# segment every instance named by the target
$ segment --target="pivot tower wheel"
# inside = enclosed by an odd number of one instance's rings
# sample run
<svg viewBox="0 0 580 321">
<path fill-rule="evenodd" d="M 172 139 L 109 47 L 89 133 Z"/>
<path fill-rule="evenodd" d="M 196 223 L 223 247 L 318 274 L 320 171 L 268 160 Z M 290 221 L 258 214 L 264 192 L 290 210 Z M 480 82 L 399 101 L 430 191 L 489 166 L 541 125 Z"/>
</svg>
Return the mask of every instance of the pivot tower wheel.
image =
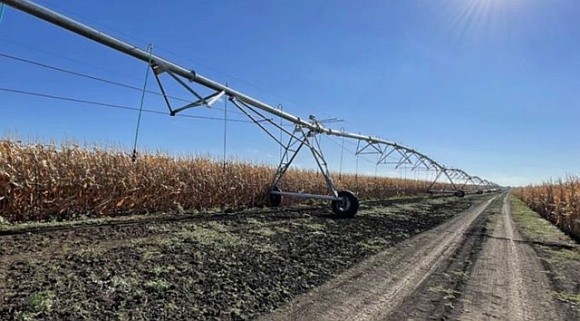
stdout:
<svg viewBox="0 0 580 321">
<path fill-rule="evenodd" d="M 461 190 L 459 190 L 455 192 L 454 195 L 455 196 L 461 198 L 465 196 L 465 192 Z"/>
<path fill-rule="evenodd" d="M 279 207 L 282 201 L 282 195 L 276 194 L 272 194 L 272 192 L 281 192 L 281 189 L 277 186 L 272 186 L 269 191 L 268 196 L 268 206 L 273 207 Z"/>
<path fill-rule="evenodd" d="M 359 207 L 359 201 L 355 194 L 349 191 L 339 191 L 338 196 L 342 200 L 336 200 L 332 201 L 331 206 L 333 211 L 338 217 L 345 218 L 350 218 L 354 217 Z"/>
</svg>

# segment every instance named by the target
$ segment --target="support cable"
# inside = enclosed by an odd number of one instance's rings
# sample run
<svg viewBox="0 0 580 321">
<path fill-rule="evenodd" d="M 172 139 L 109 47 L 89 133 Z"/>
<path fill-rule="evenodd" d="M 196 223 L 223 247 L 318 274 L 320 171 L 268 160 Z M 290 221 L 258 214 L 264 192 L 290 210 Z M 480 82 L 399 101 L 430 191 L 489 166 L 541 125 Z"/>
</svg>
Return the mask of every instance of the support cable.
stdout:
<svg viewBox="0 0 580 321">
<path fill-rule="evenodd" d="M 143 107 L 149 75 L 149 73 L 151 62 L 152 45 L 150 43 L 147 48 L 147 50 L 149 53 L 149 60 L 148 65 L 146 69 L 146 73 L 141 97 L 139 110 L 138 114 L 134 140 L 132 155 L 131 159 L 134 163 L 136 161 L 137 153 L 136 147 L 137 147 L 138 138 L 141 121 L 143 109 Z"/>
<path fill-rule="evenodd" d="M 0 52 L 0 57 L 11 59 L 23 63 L 58 72 L 71 75 L 96 81 L 140 92 L 144 89 L 138 87 L 107 79 L 72 70 L 59 67 L 24 58 L 19 57 L 12 55 Z M 185 102 L 189 102 L 192 100 L 173 96 L 167 94 L 167 97 L 177 101 Z M 162 96 L 164 95 L 156 91 L 148 90 L 144 90 L 148 94 L 152 94 L 158 96 Z M 236 114 L 242 115 L 244 114 L 234 111 L 229 111 Z M 222 110 L 222 108 L 217 107 L 213 107 L 213 109 Z"/>
<path fill-rule="evenodd" d="M 39 97 L 44 98 L 78 103 L 118 109 L 133 111 L 139 111 L 139 108 L 124 105 L 114 104 L 96 101 L 86 100 L 68 97 L 54 95 L 21 90 L 0 87 L 0 91 L 24 95 Z M 201 116 L 180 114 L 175 117 L 193 118 L 192 119 L 206 120 L 223 121 L 224 119 L 220 117 Z M 155 110 L 142 108 L 144 113 L 148 113 L 162 115 L 167 115 L 167 113 Z M 237 119 L 228 119 L 228 122 L 248 123 L 253 123 L 252 121 Z"/>
<path fill-rule="evenodd" d="M 98 81 L 101 82 L 138 91 L 141 91 L 142 89 L 137 87 L 113 81 L 98 77 L 93 76 L 79 72 L 74 71 L 50 65 L 36 61 L 31 60 L 4 53 L 0 53 L 0 57 L 2 57 L 18 61 L 27 64 L 51 70 L 80 77 Z M 178 100 L 189 101 L 181 98 L 171 97 Z M 152 91 L 148 91 L 148 93 L 159 94 Z"/>
<path fill-rule="evenodd" d="M 47 55 L 51 56 L 51 58 L 56 58 L 77 64 L 92 68 L 92 69 L 116 74 L 125 77 L 135 80 L 141 80 L 141 78 L 133 75 L 125 74 L 120 73 L 118 70 L 109 69 L 97 64 L 88 62 L 83 60 L 69 57 L 62 54 L 47 50 L 45 48 L 23 43 L 15 40 L 11 38 L 0 36 L 0 42 L 6 43 L 15 46 L 25 49 L 29 50 L 36 53 L 43 53 Z"/>
</svg>

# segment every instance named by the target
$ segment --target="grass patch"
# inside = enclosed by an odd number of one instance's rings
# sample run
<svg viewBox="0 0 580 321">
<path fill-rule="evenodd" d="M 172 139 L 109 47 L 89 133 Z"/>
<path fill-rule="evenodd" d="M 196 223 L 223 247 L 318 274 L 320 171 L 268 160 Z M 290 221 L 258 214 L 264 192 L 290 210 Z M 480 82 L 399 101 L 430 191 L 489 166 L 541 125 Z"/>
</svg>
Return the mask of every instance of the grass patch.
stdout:
<svg viewBox="0 0 580 321">
<path fill-rule="evenodd" d="M 46 290 L 48 291 L 43 291 L 34 293 L 30 295 L 26 303 L 27 309 L 30 312 L 36 315 L 43 312 L 47 312 L 51 310 L 54 302 L 55 295 L 53 291 Z"/>
<path fill-rule="evenodd" d="M 397 207 L 402 211 L 405 213 L 407 212 L 416 213 L 422 213 L 426 211 L 430 208 L 430 204 L 412 203 L 409 203 L 405 204 L 398 204 Z"/>
<path fill-rule="evenodd" d="M 178 240 L 185 243 L 196 243 L 206 245 L 233 246 L 241 245 L 241 240 L 235 235 L 229 232 L 225 225 L 215 222 L 210 222 L 200 226 L 196 226 L 191 229 L 180 231 L 177 235 Z"/>
<path fill-rule="evenodd" d="M 251 235 L 252 234 L 268 237 L 275 235 L 277 232 L 271 228 L 267 227 L 261 227 L 259 228 L 250 230 Z"/>
<path fill-rule="evenodd" d="M 145 289 L 155 292 L 162 292 L 168 289 L 171 285 L 166 280 L 162 279 L 158 279 L 154 280 L 146 281 L 144 284 Z"/>
<path fill-rule="evenodd" d="M 158 277 L 167 274 L 171 274 L 177 272 L 177 269 L 172 265 L 164 265 L 166 266 L 157 265 L 152 269 L 152 273 L 156 276 Z"/>
<path fill-rule="evenodd" d="M 561 249 L 559 250 L 546 250 L 549 252 L 558 257 L 559 259 L 564 260 L 570 260 L 580 262 L 580 249 Z"/>
<path fill-rule="evenodd" d="M 278 251 L 279 249 L 274 245 L 266 243 L 260 243 L 256 244 L 252 244 L 252 247 L 256 250 L 261 253 L 274 253 Z"/>
<path fill-rule="evenodd" d="M 246 222 L 247 224 L 260 226 L 265 224 L 265 223 L 254 218 L 248 218 Z"/>
<path fill-rule="evenodd" d="M 308 223 L 304 225 L 307 228 L 314 231 L 322 231 L 326 230 L 326 226 L 322 224 L 318 223 Z"/>
<path fill-rule="evenodd" d="M 580 293 L 557 292 L 556 292 L 553 292 L 554 297 L 558 300 L 576 305 L 580 305 Z"/>
<path fill-rule="evenodd" d="M 368 251 L 374 253 L 378 252 L 390 245 L 390 242 L 386 240 L 383 238 L 373 238 L 368 240 L 357 242 L 356 245 L 362 249 L 366 251 Z"/>
<path fill-rule="evenodd" d="M 384 207 L 370 207 L 366 209 L 361 210 L 357 215 L 362 216 L 376 217 L 380 217 L 387 216 L 396 218 L 402 220 L 408 220 L 408 215 L 404 213 L 404 211 L 398 208 L 386 206 Z"/>
<path fill-rule="evenodd" d="M 278 233 L 289 233 L 291 232 L 289 228 L 284 227 L 280 227 L 278 226 L 273 228 L 275 229 L 274 230 Z"/>
<path fill-rule="evenodd" d="M 462 271 L 451 271 L 450 274 L 446 275 L 448 277 L 458 278 L 462 279 L 465 276 L 466 272 Z"/>
<path fill-rule="evenodd" d="M 515 196 L 510 195 L 512 214 L 517 225 L 522 234 L 528 239 L 538 242 L 555 243 L 560 243 L 573 245 L 576 243 L 554 225 L 532 210 L 523 202 Z M 575 261 L 580 262 L 580 248 L 568 249 L 567 248 L 553 249 L 545 248 L 545 251 L 551 255 L 550 261 Z"/>
<path fill-rule="evenodd" d="M 568 239 L 558 228 L 532 210 L 518 198 L 512 195 L 509 196 L 511 204 L 512 214 L 521 232 L 529 239 L 544 242 L 549 242 L 562 241 Z"/>
<path fill-rule="evenodd" d="M 454 289 L 448 288 L 438 285 L 439 286 L 430 287 L 429 289 L 431 292 L 440 293 L 444 295 L 443 299 L 450 300 L 456 298 L 457 296 L 461 294 L 462 293 Z"/>
<path fill-rule="evenodd" d="M 162 253 L 156 250 L 152 250 L 146 249 L 144 250 L 142 250 L 142 259 L 145 261 L 149 261 L 158 259 L 162 257 L 163 255 Z"/>
<path fill-rule="evenodd" d="M 173 229 L 173 227 L 167 224 L 157 224 L 153 225 L 149 225 L 145 228 L 147 228 L 147 230 L 157 233 L 170 233 Z"/>
<path fill-rule="evenodd" d="M 129 277 L 113 276 L 110 281 L 109 285 L 111 290 L 118 292 L 128 293 L 131 292 L 138 281 L 134 278 Z"/>
<path fill-rule="evenodd" d="M 104 255 L 103 250 L 97 247 L 89 247 L 69 254 L 68 257 L 69 260 L 78 261 L 76 262 L 93 263 L 98 262 L 102 260 Z"/>
<path fill-rule="evenodd" d="M 510 199 L 512 211 L 512 215 L 518 228 L 525 238 L 537 242 L 549 244 L 565 244 L 572 247 L 545 246 L 536 246 L 538 253 L 542 259 L 549 263 L 550 266 L 549 277 L 558 284 L 558 292 L 552 292 L 554 298 L 562 302 L 569 304 L 575 309 L 580 309 L 580 294 L 578 291 L 580 271 L 580 248 L 576 246 L 576 242 L 565 234 L 554 225 L 532 210 L 519 199 L 510 194 Z"/>
</svg>

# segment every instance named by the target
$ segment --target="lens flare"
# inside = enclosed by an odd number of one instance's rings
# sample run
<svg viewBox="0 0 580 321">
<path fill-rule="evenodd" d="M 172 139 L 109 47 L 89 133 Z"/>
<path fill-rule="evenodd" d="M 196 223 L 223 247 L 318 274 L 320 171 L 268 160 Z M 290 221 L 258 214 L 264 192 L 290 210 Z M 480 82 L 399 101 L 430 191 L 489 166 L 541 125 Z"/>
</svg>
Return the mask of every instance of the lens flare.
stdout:
<svg viewBox="0 0 580 321">
<path fill-rule="evenodd" d="M 449 26 L 452 32 L 459 36 L 478 34 L 493 34 L 509 25 L 510 21 L 519 18 L 521 11 L 526 7 L 523 6 L 524 0 L 449 0 L 449 6 L 451 13 L 451 22 Z"/>
</svg>

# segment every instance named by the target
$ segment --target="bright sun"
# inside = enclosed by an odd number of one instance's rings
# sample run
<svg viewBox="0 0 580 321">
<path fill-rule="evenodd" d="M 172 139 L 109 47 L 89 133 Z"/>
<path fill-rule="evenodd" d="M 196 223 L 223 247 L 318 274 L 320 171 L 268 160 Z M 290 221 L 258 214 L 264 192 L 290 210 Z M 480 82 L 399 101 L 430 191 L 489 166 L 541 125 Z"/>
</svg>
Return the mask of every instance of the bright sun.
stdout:
<svg viewBox="0 0 580 321">
<path fill-rule="evenodd" d="M 518 12 L 524 8 L 523 4 L 525 0 L 449 0 L 452 14 L 451 25 L 452 30 L 459 34 L 463 34 L 473 31 L 484 31 L 493 33 L 496 28 L 500 28 L 507 23 L 510 19 L 514 19 L 519 16 Z"/>
</svg>

